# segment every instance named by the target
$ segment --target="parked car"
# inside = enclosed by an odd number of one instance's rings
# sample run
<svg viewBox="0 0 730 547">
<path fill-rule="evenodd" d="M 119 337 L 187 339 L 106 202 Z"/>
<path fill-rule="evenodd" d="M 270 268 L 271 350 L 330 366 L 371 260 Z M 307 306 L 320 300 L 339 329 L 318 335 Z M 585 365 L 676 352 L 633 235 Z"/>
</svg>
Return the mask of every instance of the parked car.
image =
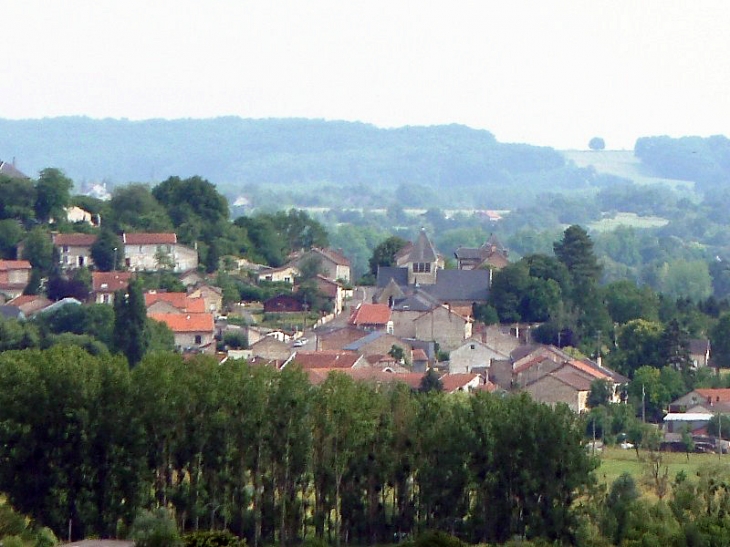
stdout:
<svg viewBox="0 0 730 547">
<path fill-rule="evenodd" d="M 308 341 L 308 339 L 306 338 L 300 338 L 293 343 L 293 347 L 301 347 L 305 346 Z"/>
</svg>

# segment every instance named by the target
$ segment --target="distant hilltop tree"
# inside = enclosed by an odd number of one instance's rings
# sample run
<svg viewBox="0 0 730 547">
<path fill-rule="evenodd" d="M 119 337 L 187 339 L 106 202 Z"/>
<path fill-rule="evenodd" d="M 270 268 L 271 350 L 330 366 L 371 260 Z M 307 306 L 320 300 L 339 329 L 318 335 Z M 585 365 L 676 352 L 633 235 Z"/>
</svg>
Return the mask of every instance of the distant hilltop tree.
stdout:
<svg viewBox="0 0 730 547">
<path fill-rule="evenodd" d="M 594 137 L 589 141 L 588 145 L 591 150 L 601 150 L 605 149 L 605 142 L 603 138 L 599 137 Z"/>
</svg>

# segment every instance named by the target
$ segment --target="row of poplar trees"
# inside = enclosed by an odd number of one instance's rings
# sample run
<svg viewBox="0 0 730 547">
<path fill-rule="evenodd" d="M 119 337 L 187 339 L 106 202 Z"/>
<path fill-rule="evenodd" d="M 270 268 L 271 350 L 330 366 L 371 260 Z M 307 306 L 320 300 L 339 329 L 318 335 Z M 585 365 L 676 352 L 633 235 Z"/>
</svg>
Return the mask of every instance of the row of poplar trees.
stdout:
<svg viewBox="0 0 730 547">
<path fill-rule="evenodd" d="M 13 506 L 64 537 L 119 536 L 141 510 L 165 507 L 173 511 L 182 530 L 227 528 L 255 546 L 275 543 L 288 546 L 314 537 L 336 544 L 374 544 L 432 529 L 443 530 L 471 542 L 501 542 L 517 535 L 569 541 L 575 528 L 574 499 L 591 480 L 594 463 L 581 445 L 581 431 L 575 415 L 565 408 L 550 409 L 523 396 L 501 398 L 487 393 L 455 395 L 414 392 L 403 385 L 377 387 L 334 373 L 320 386 L 312 386 L 302 370 L 249 367 L 244 361 L 229 361 L 221 365 L 205 356 L 186 361 L 172 353 L 150 354 L 132 370 L 121 356 L 91 356 L 76 347 L 55 346 L 47 350 L 10 351 L 0 354 L 0 488 Z"/>
</svg>

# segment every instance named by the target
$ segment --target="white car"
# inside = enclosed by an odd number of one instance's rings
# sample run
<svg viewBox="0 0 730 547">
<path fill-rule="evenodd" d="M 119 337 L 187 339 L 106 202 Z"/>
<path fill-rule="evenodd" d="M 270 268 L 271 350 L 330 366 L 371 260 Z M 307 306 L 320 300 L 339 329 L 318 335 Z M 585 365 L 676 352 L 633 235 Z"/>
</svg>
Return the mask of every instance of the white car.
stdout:
<svg viewBox="0 0 730 547">
<path fill-rule="evenodd" d="M 302 338 L 297 340 L 293 343 L 293 347 L 301 347 L 305 346 L 308 341 L 306 338 Z"/>
</svg>

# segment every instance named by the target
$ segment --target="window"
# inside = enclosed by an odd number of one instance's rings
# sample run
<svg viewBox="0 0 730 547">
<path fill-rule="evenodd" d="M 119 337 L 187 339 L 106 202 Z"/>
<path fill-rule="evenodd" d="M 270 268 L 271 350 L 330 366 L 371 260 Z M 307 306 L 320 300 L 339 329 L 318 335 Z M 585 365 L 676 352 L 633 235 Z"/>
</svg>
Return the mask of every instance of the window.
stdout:
<svg viewBox="0 0 730 547">
<path fill-rule="evenodd" d="M 195 344 L 200 345 L 202 342 L 202 336 L 200 335 L 195 335 Z"/>
<path fill-rule="evenodd" d="M 63 248 L 63 253 L 68 253 L 69 251 L 69 247 L 66 245 L 64 245 Z"/>
<path fill-rule="evenodd" d="M 111 303 L 110 302 L 110 295 L 108 294 L 103 294 L 102 297 L 102 303 L 107 304 Z"/>
<path fill-rule="evenodd" d="M 414 273 L 429 273 L 431 270 L 431 263 L 414 263 L 413 265 L 413 269 Z"/>
</svg>

